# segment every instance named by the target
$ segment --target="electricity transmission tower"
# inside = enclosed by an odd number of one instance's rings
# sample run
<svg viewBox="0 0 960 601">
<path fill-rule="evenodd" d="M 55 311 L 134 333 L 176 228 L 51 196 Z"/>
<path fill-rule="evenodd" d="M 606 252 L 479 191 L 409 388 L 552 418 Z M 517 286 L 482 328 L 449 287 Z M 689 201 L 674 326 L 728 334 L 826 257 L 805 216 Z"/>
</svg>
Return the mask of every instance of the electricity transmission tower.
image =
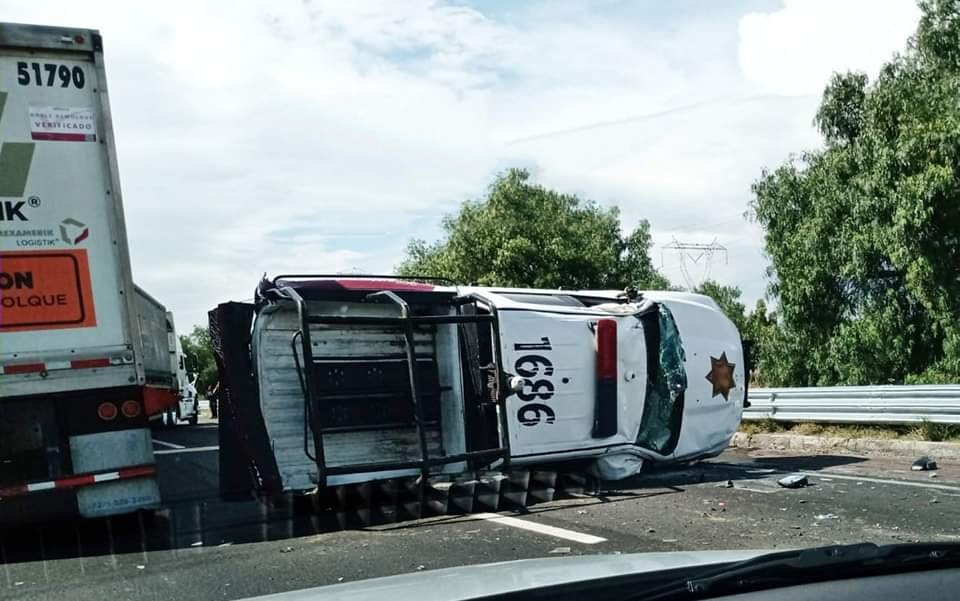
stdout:
<svg viewBox="0 0 960 601">
<path fill-rule="evenodd" d="M 708 244 L 700 243 L 687 243 L 678 241 L 675 237 L 671 242 L 661 247 L 661 268 L 664 268 L 664 256 L 666 251 L 674 251 L 680 256 L 680 271 L 689 290 L 709 279 L 715 254 L 722 253 L 725 265 L 727 261 L 727 248 L 714 240 Z M 702 276 L 698 281 L 691 275 L 690 270 L 691 265 L 699 265 L 702 260 Z"/>
</svg>

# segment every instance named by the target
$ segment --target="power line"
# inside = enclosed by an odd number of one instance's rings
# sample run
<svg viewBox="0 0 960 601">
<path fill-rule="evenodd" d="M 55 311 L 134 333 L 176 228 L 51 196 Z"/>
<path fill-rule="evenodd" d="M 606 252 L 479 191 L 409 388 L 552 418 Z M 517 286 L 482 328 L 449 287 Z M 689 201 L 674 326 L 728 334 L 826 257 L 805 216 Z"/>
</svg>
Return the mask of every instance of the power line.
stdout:
<svg viewBox="0 0 960 601">
<path fill-rule="evenodd" d="M 506 145 L 511 145 L 548 138 L 578 133 L 594 129 L 627 124 L 635 122 L 651 120 L 697 110 L 715 104 L 736 105 L 774 99 L 782 99 L 783 95 L 754 95 L 730 99 L 712 99 L 650 113 L 608 121 L 603 121 L 520 137 L 506 142 Z"/>
<path fill-rule="evenodd" d="M 674 238 L 671 242 L 661 247 L 661 270 L 665 266 L 664 252 L 672 250 L 677 252 L 680 258 L 680 270 L 688 289 L 694 289 L 700 284 L 709 279 L 714 255 L 722 252 L 725 265 L 728 259 L 726 247 L 718 243 L 715 238 L 712 242 L 706 244 L 700 243 L 681 242 Z M 703 275 L 698 282 L 692 276 L 688 267 L 688 262 L 696 264 L 703 260 Z"/>
</svg>

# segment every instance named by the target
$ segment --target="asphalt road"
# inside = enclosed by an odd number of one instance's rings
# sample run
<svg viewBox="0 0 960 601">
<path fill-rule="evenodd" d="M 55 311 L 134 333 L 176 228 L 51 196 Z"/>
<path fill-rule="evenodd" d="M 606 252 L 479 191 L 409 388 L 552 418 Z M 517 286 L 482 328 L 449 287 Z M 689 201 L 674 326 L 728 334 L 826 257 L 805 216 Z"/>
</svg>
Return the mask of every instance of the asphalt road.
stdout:
<svg viewBox="0 0 960 601">
<path fill-rule="evenodd" d="M 575 496 L 533 505 L 521 512 L 437 517 L 359 528 L 356 514 L 320 514 L 282 500 L 269 507 L 251 499 L 227 502 L 217 498 L 216 424 L 203 423 L 155 433 L 165 508 L 150 519 L 138 515 L 63 524 L 0 533 L 0 598 L 35 599 L 230 599 L 386 575 L 469 564 L 558 555 L 716 549 L 769 549 L 869 541 L 879 543 L 960 539 L 960 465 L 942 462 L 935 479 L 927 473 L 909 471 L 912 458 L 862 457 L 831 455 L 797 456 L 787 453 L 730 451 L 713 460 L 680 469 L 650 473 L 622 482 L 607 484 L 599 494 Z M 775 483 L 783 475 L 798 472 L 809 473 L 810 486 L 790 491 Z"/>
</svg>

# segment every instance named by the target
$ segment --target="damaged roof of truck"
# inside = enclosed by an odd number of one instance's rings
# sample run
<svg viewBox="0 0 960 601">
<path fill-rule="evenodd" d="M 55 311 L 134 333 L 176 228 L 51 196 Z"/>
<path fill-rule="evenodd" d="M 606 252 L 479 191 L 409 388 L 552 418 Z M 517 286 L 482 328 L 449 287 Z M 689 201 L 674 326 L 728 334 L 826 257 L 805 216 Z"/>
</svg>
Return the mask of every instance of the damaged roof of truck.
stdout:
<svg viewBox="0 0 960 601">
<path fill-rule="evenodd" d="M 712 298 L 703 295 L 684 292 L 661 291 L 579 290 L 518 288 L 509 287 L 459 286 L 449 279 L 440 277 L 357 274 L 283 274 L 270 279 L 263 277 L 256 291 L 257 304 L 289 298 L 287 294 L 278 292 L 282 288 L 291 289 L 306 300 L 335 298 L 341 296 L 354 297 L 359 293 L 386 291 L 407 294 L 422 294 L 455 296 L 477 294 L 500 309 L 530 309 L 534 307 L 563 312 L 595 312 L 594 305 L 634 302 L 641 300 L 690 302 L 718 308 Z"/>
<path fill-rule="evenodd" d="M 270 279 L 265 276 L 261 279 L 255 292 L 255 298 L 258 306 L 266 302 L 289 298 L 281 289 L 292 290 L 306 300 L 335 298 L 341 296 L 354 297 L 359 293 L 369 293 L 387 290 L 392 292 L 455 296 L 458 292 L 457 287 L 449 280 L 442 278 L 420 277 L 406 278 L 394 275 L 313 274 L 283 274 Z"/>
</svg>

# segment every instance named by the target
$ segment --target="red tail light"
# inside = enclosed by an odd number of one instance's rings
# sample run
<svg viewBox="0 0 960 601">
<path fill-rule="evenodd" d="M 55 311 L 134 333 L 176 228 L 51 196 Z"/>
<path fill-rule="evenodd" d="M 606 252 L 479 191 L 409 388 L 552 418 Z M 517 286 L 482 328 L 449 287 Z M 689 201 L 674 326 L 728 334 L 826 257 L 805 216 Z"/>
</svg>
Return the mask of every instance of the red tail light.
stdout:
<svg viewBox="0 0 960 601">
<path fill-rule="evenodd" d="M 140 415 L 141 411 L 140 404 L 136 401 L 132 400 L 124 401 L 121 407 L 121 411 L 125 417 L 130 418 L 134 418 Z"/>
<path fill-rule="evenodd" d="M 597 356 L 597 379 L 615 379 L 617 375 L 617 322 L 613 319 L 601 319 L 597 321 L 596 330 Z"/>
<path fill-rule="evenodd" d="M 617 333 L 617 321 L 613 319 L 601 319 L 597 322 L 595 331 L 597 348 L 596 365 L 596 382 L 595 413 L 593 429 L 593 437 L 598 438 L 605 438 L 616 435 L 618 428 L 618 402 L 617 379 L 618 372 Z"/>
<path fill-rule="evenodd" d="M 110 367 L 111 364 L 109 358 L 98 358 L 94 359 L 88 359 L 74 360 L 70 362 L 71 369 L 103 368 Z"/>
<path fill-rule="evenodd" d="M 114 403 L 108 402 L 102 402 L 97 409 L 97 414 L 100 419 L 106 421 L 110 421 L 116 418 L 118 411 L 117 407 Z"/>
<path fill-rule="evenodd" d="M 3 374 L 19 374 L 43 372 L 45 369 L 45 363 L 38 363 L 36 364 L 16 364 L 3 366 Z"/>
</svg>

